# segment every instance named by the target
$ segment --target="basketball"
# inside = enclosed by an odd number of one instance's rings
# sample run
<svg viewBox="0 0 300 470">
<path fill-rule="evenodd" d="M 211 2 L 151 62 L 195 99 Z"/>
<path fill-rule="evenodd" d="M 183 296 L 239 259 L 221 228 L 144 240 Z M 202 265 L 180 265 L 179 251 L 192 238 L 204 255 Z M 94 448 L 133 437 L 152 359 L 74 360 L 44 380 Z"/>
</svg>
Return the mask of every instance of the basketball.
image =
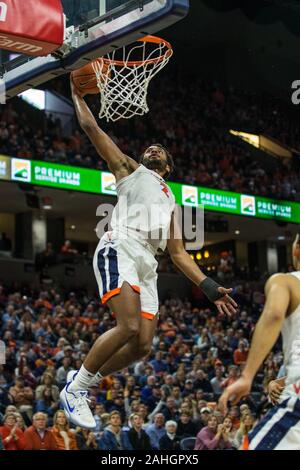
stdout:
<svg viewBox="0 0 300 470">
<path fill-rule="evenodd" d="M 93 67 L 93 62 L 90 63 L 76 70 L 71 73 L 72 79 L 75 87 L 81 91 L 83 91 L 87 94 L 98 94 L 100 91 L 97 83 L 97 79 Z M 104 64 L 100 58 L 96 60 L 101 64 L 102 62 L 103 72 L 105 75 L 108 71 L 108 66 L 105 62 Z"/>
</svg>

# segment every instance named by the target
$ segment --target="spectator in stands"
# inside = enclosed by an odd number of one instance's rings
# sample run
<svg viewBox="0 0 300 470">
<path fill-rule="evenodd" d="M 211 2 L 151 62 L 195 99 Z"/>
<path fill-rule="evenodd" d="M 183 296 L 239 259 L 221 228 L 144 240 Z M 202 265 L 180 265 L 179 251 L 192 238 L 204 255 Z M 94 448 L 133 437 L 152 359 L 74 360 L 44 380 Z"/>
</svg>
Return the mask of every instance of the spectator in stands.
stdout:
<svg viewBox="0 0 300 470">
<path fill-rule="evenodd" d="M 15 385 L 10 388 L 9 393 L 12 398 L 14 403 L 17 407 L 19 411 L 27 413 L 28 417 L 31 419 L 33 412 L 33 402 L 34 396 L 32 388 L 24 385 L 24 381 L 23 377 L 16 377 Z"/>
<path fill-rule="evenodd" d="M 240 425 L 239 429 L 236 432 L 234 439 L 234 446 L 238 449 L 247 449 L 249 444 L 248 439 L 248 435 L 249 433 L 252 429 L 254 425 L 254 419 L 252 415 L 248 413 L 249 414 L 244 414 L 241 418 Z"/>
<path fill-rule="evenodd" d="M 52 432 L 56 442 L 58 450 L 78 450 L 75 434 L 70 428 L 64 412 L 63 410 L 58 410 L 54 416 L 53 422 L 53 426 L 50 431 Z"/>
<path fill-rule="evenodd" d="M 80 450 L 95 450 L 99 449 L 99 447 L 96 438 L 95 433 L 86 429 L 80 428 L 76 428 L 76 438 L 77 448 Z"/>
<path fill-rule="evenodd" d="M 12 245 L 11 241 L 7 236 L 5 232 L 2 232 L 0 240 L 0 252 L 2 251 L 6 252 L 10 252 L 12 249 Z"/>
<path fill-rule="evenodd" d="M 47 427 L 47 417 L 44 413 L 38 412 L 33 416 L 33 420 L 32 425 L 26 430 L 24 434 L 25 438 L 25 450 L 57 450 L 58 448 L 54 437 L 51 431 Z"/>
<path fill-rule="evenodd" d="M 180 414 L 178 422 L 177 433 L 176 431 L 177 436 L 180 440 L 187 437 L 195 437 L 197 433 L 198 429 L 196 425 L 192 420 L 191 415 L 191 413 L 186 411 L 182 411 Z"/>
<path fill-rule="evenodd" d="M 223 381 L 222 386 L 224 388 L 226 388 L 237 380 L 239 376 L 239 370 L 237 366 L 236 365 L 232 365 L 228 368 L 229 372 L 228 377 Z"/>
<path fill-rule="evenodd" d="M 151 445 L 149 435 L 142 429 L 143 421 L 142 417 L 138 413 L 134 413 L 130 415 L 129 420 L 131 427 L 128 432 L 128 439 L 131 446 L 133 450 L 151 450 Z"/>
<path fill-rule="evenodd" d="M 58 368 L 56 375 L 56 380 L 60 389 L 63 388 L 66 383 L 67 375 L 70 370 L 72 370 L 71 363 L 71 359 L 68 357 L 64 357 L 62 361 L 62 366 Z"/>
<path fill-rule="evenodd" d="M 26 429 L 26 425 L 23 417 L 20 413 L 16 412 L 15 413 L 17 428 L 20 429 L 23 433 Z"/>
<path fill-rule="evenodd" d="M 121 414 L 117 411 L 112 411 L 110 414 L 110 418 L 109 425 L 106 427 L 102 436 L 99 440 L 99 446 L 101 450 L 128 450 L 128 440 L 125 431 L 122 431 L 121 426 Z"/>
<path fill-rule="evenodd" d="M 215 397 L 219 397 L 223 392 L 222 384 L 224 380 L 223 373 L 223 368 L 219 366 L 216 366 L 215 369 L 214 377 L 210 380 L 210 383 Z"/>
<path fill-rule="evenodd" d="M 51 388 L 51 396 L 56 403 L 59 399 L 59 390 L 58 386 L 54 383 L 54 379 L 53 376 L 49 372 L 45 372 L 41 378 L 41 382 L 39 386 L 38 385 L 35 391 L 35 399 L 37 400 L 41 400 L 43 396 L 43 392 L 48 388 Z"/>
<path fill-rule="evenodd" d="M 246 348 L 244 340 L 240 340 L 239 342 L 238 349 L 237 348 L 234 352 L 234 364 L 239 366 L 240 365 L 244 365 L 246 362 L 248 355 L 248 349 Z"/>
<path fill-rule="evenodd" d="M 164 416 L 166 421 L 169 420 L 176 420 L 178 417 L 178 410 L 174 399 L 172 396 L 168 396 L 170 397 L 167 397 L 166 402 L 161 411 L 161 412 Z"/>
<path fill-rule="evenodd" d="M 146 429 L 146 431 L 150 439 L 152 449 L 156 450 L 160 450 L 159 443 L 160 439 L 166 434 L 165 427 L 164 428 L 165 419 L 164 415 L 161 413 L 157 413 L 154 418 L 154 420 L 153 424 L 148 425 Z"/>
<path fill-rule="evenodd" d="M 177 422 L 172 420 L 170 420 L 166 422 L 165 427 L 165 435 L 160 438 L 159 441 L 159 449 L 162 450 L 172 450 L 170 451 L 180 450 L 180 447 L 179 438 L 176 434 L 177 426 Z"/>
<path fill-rule="evenodd" d="M 0 427 L 0 434 L 5 450 L 24 450 L 25 446 L 25 441 L 24 434 L 22 430 L 18 428 L 16 414 L 10 412 L 5 415 L 3 421 L 3 426 Z"/>
<path fill-rule="evenodd" d="M 223 424 L 218 424 L 217 418 L 212 413 L 208 420 L 207 426 L 202 429 L 197 435 L 195 446 L 195 450 L 219 450 L 229 448 L 231 447 L 229 440 L 227 431 Z"/>
</svg>

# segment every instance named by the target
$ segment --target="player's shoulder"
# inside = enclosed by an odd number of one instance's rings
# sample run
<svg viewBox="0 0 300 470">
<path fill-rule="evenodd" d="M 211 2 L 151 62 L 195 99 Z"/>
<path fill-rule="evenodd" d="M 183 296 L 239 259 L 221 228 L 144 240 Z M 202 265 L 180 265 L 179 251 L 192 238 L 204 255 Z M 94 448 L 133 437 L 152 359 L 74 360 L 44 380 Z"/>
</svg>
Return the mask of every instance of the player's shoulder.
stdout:
<svg viewBox="0 0 300 470">
<path fill-rule="evenodd" d="M 282 273 L 278 273 L 274 274 L 267 280 L 266 287 L 270 287 L 276 285 L 280 285 L 284 286 L 288 285 L 292 276 L 290 274 Z"/>
</svg>

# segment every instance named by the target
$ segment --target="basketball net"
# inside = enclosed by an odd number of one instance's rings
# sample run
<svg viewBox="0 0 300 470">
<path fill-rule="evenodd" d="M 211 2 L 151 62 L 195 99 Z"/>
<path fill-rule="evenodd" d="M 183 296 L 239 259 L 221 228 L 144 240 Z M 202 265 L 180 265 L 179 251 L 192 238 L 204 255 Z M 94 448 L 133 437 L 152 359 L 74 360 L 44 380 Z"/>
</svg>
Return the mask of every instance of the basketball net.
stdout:
<svg viewBox="0 0 300 470">
<path fill-rule="evenodd" d="M 172 46 L 166 41 L 160 38 L 152 36 L 147 36 L 137 41 L 138 45 L 125 46 L 108 54 L 103 58 L 92 63 L 101 97 L 101 106 L 99 115 L 100 119 L 105 117 L 108 121 L 116 121 L 122 118 L 129 119 L 137 115 L 145 115 L 149 110 L 147 103 L 148 86 L 153 77 L 166 65 L 173 54 Z"/>
</svg>

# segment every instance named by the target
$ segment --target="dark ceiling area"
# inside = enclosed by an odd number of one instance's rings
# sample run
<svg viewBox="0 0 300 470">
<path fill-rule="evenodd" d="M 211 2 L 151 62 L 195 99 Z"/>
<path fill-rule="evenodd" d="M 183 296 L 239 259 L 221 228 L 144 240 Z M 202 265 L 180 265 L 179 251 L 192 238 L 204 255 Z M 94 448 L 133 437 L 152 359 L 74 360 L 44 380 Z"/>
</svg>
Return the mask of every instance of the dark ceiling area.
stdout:
<svg viewBox="0 0 300 470">
<path fill-rule="evenodd" d="M 176 66 L 209 80 L 217 80 L 241 89 L 265 91 L 290 103 L 292 94 L 291 85 L 294 80 L 300 79 L 300 1 L 287 0 L 191 0 L 191 9 L 189 15 L 182 21 L 160 33 L 174 44 L 176 55 Z"/>
</svg>

